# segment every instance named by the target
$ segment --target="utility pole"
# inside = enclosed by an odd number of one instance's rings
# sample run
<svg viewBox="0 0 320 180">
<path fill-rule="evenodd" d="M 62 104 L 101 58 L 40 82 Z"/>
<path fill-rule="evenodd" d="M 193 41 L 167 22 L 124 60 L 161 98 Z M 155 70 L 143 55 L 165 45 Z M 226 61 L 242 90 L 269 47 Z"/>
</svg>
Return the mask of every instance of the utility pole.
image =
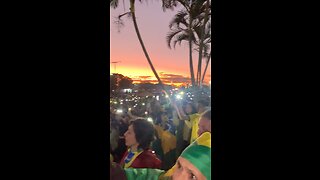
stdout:
<svg viewBox="0 0 320 180">
<path fill-rule="evenodd" d="M 115 74 L 116 72 L 116 64 L 122 61 L 112 61 L 114 62 L 110 62 L 114 64 Z"/>
</svg>

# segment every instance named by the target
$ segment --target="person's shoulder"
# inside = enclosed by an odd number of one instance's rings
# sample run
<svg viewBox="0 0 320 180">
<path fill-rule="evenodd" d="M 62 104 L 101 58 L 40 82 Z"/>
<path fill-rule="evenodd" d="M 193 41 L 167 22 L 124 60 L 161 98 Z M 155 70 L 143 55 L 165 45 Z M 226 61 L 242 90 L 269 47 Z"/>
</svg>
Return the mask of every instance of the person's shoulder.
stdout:
<svg viewBox="0 0 320 180">
<path fill-rule="evenodd" d="M 147 159 L 152 161 L 156 160 L 154 161 L 160 161 L 153 150 L 149 149 L 146 149 L 148 150 L 144 150 L 140 155 L 140 158 Z"/>
<path fill-rule="evenodd" d="M 156 155 L 149 151 L 144 150 L 138 157 L 137 157 L 132 165 L 132 167 L 137 168 L 161 168 L 161 160 L 159 160 L 156 156 Z"/>
<path fill-rule="evenodd" d="M 155 157 L 156 157 L 156 156 L 153 150 L 149 149 L 144 150 L 141 154 L 141 156 L 145 156 L 150 157 L 150 156 Z"/>
</svg>

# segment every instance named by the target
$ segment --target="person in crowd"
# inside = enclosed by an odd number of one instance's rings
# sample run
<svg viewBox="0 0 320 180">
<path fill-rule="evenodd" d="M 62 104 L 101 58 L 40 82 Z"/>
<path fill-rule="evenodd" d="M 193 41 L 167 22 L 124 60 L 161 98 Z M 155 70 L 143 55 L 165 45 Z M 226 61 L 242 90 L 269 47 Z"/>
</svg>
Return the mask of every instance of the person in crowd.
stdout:
<svg viewBox="0 0 320 180">
<path fill-rule="evenodd" d="M 121 159 L 123 155 L 127 150 L 125 143 L 124 135 L 127 130 L 128 130 L 128 126 L 129 126 L 128 122 L 126 118 L 121 118 L 119 115 L 117 120 L 116 120 L 118 124 L 118 134 L 119 136 L 118 140 L 118 144 L 117 148 L 113 151 L 114 159 L 115 162 L 120 163 Z"/>
<path fill-rule="evenodd" d="M 198 136 L 199 136 L 205 132 L 210 132 L 211 134 L 211 109 L 206 110 L 201 116 L 200 119 L 198 126 Z"/>
<path fill-rule="evenodd" d="M 179 155 L 190 143 L 191 133 L 191 128 L 184 121 L 180 121 L 178 117 L 176 112 L 175 111 L 174 118 L 174 123 L 177 127 L 177 140 L 178 138 L 177 150 Z M 189 102 L 186 102 L 182 107 L 183 114 L 185 115 L 185 119 L 189 120 L 189 117 L 186 116 L 192 116 L 197 113 L 197 111 L 196 107 L 193 103 Z"/>
<path fill-rule="evenodd" d="M 187 127 L 189 127 L 191 130 L 191 136 L 189 140 L 190 144 L 191 143 L 198 137 L 198 127 L 200 115 L 202 113 L 206 110 L 209 105 L 209 101 L 204 99 L 200 99 L 197 104 L 197 113 L 187 115 L 179 106 L 179 111 L 182 116 L 182 119 L 179 120 L 184 120 L 185 123 Z"/>
<path fill-rule="evenodd" d="M 191 179 L 202 180 L 211 180 L 211 133 L 205 132 L 184 150 L 177 160 L 175 166 L 168 172 L 163 170 L 146 168 L 135 169 L 137 168 L 129 168 L 121 170 L 117 169 L 118 174 L 125 174 L 127 180 L 166 180 L 170 179 L 175 180 L 187 180 Z M 115 167 L 116 166 L 111 166 L 110 169 Z"/>
<path fill-rule="evenodd" d="M 117 149 L 118 145 L 119 135 L 119 126 L 117 122 L 112 120 L 110 122 L 110 146 L 111 152 L 113 152 Z"/>
<path fill-rule="evenodd" d="M 110 180 L 128 180 L 128 177 L 127 179 L 126 174 L 124 170 L 123 171 L 123 167 L 122 169 L 119 164 L 116 163 L 111 161 L 111 158 L 110 161 L 110 171 L 109 169 L 110 176 Z"/>
<path fill-rule="evenodd" d="M 159 160 L 155 154 L 150 148 L 151 143 L 154 139 L 155 135 L 155 129 L 152 123 L 149 122 L 145 119 L 136 119 L 130 123 L 128 129 L 124 135 L 125 139 L 125 144 L 128 148 L 123 157 L 120 163 L 121 166 L 125 168 L 161 168 L 161 160 Z"/>
<path fill-rule="evenodd" d="M 191 134 L 190 143 L 194 141 L 198 136 L 198 126 L 200 119 L 200 115 L 205 111 L 206 111 L 209 105 L 209 101 L 204 99 L 202 99 L 198 101 L 197 106 L 197 113 L 189 116 L 190 120 L 191 121 L 189 121 L 192 128 L 191 129 Z"/>
<path fill-rule="evenodd" d="M 175 128 L 173 124 L 170 122 L 173 122 L 169 119 L 170 115 L 169 116 L 170 111 L 165 111 L 167 112 L 159 112 L 158 117 L 155 122 L 155 126 L 158 137 L 158 140 L 160 140 L 161 146 L 161 150 L 157 152 L 160 156 L 162 161 L 162 169 L 167 170 L 171 168 L 174 164 L 176 159 L 176 148 L 177 140 L 175 134 Z M 159 149 L 159 145 L 157 148 Z"/>
<path fill-rule="evenodd" d="M 185 180 L 189 179 L 204 180 L 211 180 L 211 133 L 207 132 L 205 132 L 184 150 L 178 159 L 174 168 L 173 171 L 172 179 L 175 180 Z"/>
</svg>

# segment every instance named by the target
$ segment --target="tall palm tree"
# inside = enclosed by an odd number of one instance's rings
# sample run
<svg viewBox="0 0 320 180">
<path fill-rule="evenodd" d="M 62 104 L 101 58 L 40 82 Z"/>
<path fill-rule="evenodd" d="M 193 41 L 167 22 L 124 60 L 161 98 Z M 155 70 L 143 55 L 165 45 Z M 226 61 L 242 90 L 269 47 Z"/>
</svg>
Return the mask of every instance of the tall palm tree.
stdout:
<svg viewBox="0 0 320 180">
<path fill-rule="evenodd" d="M 206 34 L 206 29 L 207 23 L 209 19 L 210 6 L 211 6 L 210 0 L 206 0 L 205 9 L 205 11 L 203 21 L 205 22 L 203 22 L 200 34 L 199 47 L 199 54 L 198 63 L 197 80 L 197 85 L 201 87 L 201 74 L 202 62 L 204 43 L 205 38 Z"/>
<path fill-rule="evenodd" d="M 200 27 L 201 23 L 201 19 L 198 18 L 203 10 L 202 5 L 205 0 L 199 0 L 194 2 L 186 0 L 177 0 L 177 2 L 181 4 L 184 8 L 184 9 L 180 11 L 176 14 L 172 20 L 169 25 L 170 31 L 167 35 L 167 42 L 170 49 L 172 42 L 175 49 L 177 42 L 180 46 L 182 41 L 188 41 L 189 45 L 189 61 L 191 81 L 193 88 L 197 85 L 194 74 L 193 61 L 192 57 L 193 45 L 196 44 L 199 38 Z M 164 2 L 166 2 L 169 4 L 176 1 L 172 0 L 168 0 Z"/>
<path fill-rule="evenodd" d="M 201 81 L 199 82 L 199 80 L 197 81 L 200 83 L 200 87 L 202 86 L 203 82 L 209 62 L 211 58 L 211 22 L 211 18 L 209 15 L 209 19 L 206 24 L 204 35 L 202 43 L 203 48 L 202 57 L 207 59 L 206 64 L 206 66 L 202 75 Z M 197 46 L 198 47 L 194 49 L 198 52 L 200 51 L 200 44 L 201 43 L 197 42 L 199 44 L 196 44 Z M 197 72 L 198 78 L 200 78 L 199 72 Z"/>
<path fill-rule="evenodd" d="M 141 36 L 136 19 L 135 4 L 135 0 L 130 0 L 130 12 L 129 12 L 132 18 L 135 30 L 136 33 L 140 44 L 148 62 L 153 72 L 159 83 L 161 87 L 165 90 L 164 86 L 158 74 L 155 69 L 147 51 Z M 117 8 L 118 6 L 118 0 L 110 0 L 110 6 L 114 8 Z M 125 13 L 123 14 L 127 14 L 129 13 Z M 120 18 L 122 15 L 119 16 L 119 17 Z M 142 1 L 140 0 L 139 0 L 140 2 Z"/>
<path fill-rule="evenodd" d="M 195 86 L 195 81 L 193 65 L 192 56 L 192 45 L 196 39 L 194 35 L 191 31 L 191 27 L 186 17 L 188 17 L 188 13 L 184 10 L 178 12 L 170 23 L 169 27 L 171 30 L 167 35 L 166 39 L 169 47 L 171 50 L 171 42 L 172 44 L 175 49 L 177 42 L 180 46 L 182 41 L 188 41 L 189 43 L 189 61 L 191 80 L 192 86 Z"/>
</svg>

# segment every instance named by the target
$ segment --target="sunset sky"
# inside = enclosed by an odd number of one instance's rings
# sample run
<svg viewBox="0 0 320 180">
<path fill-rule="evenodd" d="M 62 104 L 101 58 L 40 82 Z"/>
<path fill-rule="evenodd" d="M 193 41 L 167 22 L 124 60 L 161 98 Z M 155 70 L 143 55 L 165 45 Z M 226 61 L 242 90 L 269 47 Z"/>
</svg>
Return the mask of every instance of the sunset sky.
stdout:
<svg viewBox="0 0 320 180">
<path fill-rule="evenodd" d="M 142 37 L 152 62 L 164 83 L 176 83 L 189 81 L 190 71 L 189 66 L 188 47 L 188 43 L 182 43 L 181 46 L 177 45 L 175 49 L 169 49 L 166 42 L 166 35 L 169 31 L 169 23 L 174 16 L 182 7 L 177 7 L 174 11 L 170 10 L 163 11 L 161 5 L 161 1 L 157 0 L 149 0 L 142 3 L 136 1 L 136 13 L 137 21 L 140 31 Z M 132 20 L 126 16 L 123 17 L 124 22 L 124 26 L 119 29 L 114 21 L 118 15 L 129 11 L 129 5 L 128 1 L 125 1 L 125 10 L 121 0 L 119 0 L 119 7 L 115 9 L 110 8 L 110 72 L 113 73 L 115 72 L 113 61 L 122 61 L 116 64 L 116 73 L 119 73 L 134 79 L 156 80 L 142 50 L 135 32 Z M 210 80 L 211 70 L 211 64 L 210 62 L 206 75 L 205 81 L 208 82 Z M 198 54 L 194 53 L 193 57 L 194 61 L 194 72 L 196 75 Z M 203 70 L 205 66 L 205 63 L 203 63 Z"/>
</svg>

